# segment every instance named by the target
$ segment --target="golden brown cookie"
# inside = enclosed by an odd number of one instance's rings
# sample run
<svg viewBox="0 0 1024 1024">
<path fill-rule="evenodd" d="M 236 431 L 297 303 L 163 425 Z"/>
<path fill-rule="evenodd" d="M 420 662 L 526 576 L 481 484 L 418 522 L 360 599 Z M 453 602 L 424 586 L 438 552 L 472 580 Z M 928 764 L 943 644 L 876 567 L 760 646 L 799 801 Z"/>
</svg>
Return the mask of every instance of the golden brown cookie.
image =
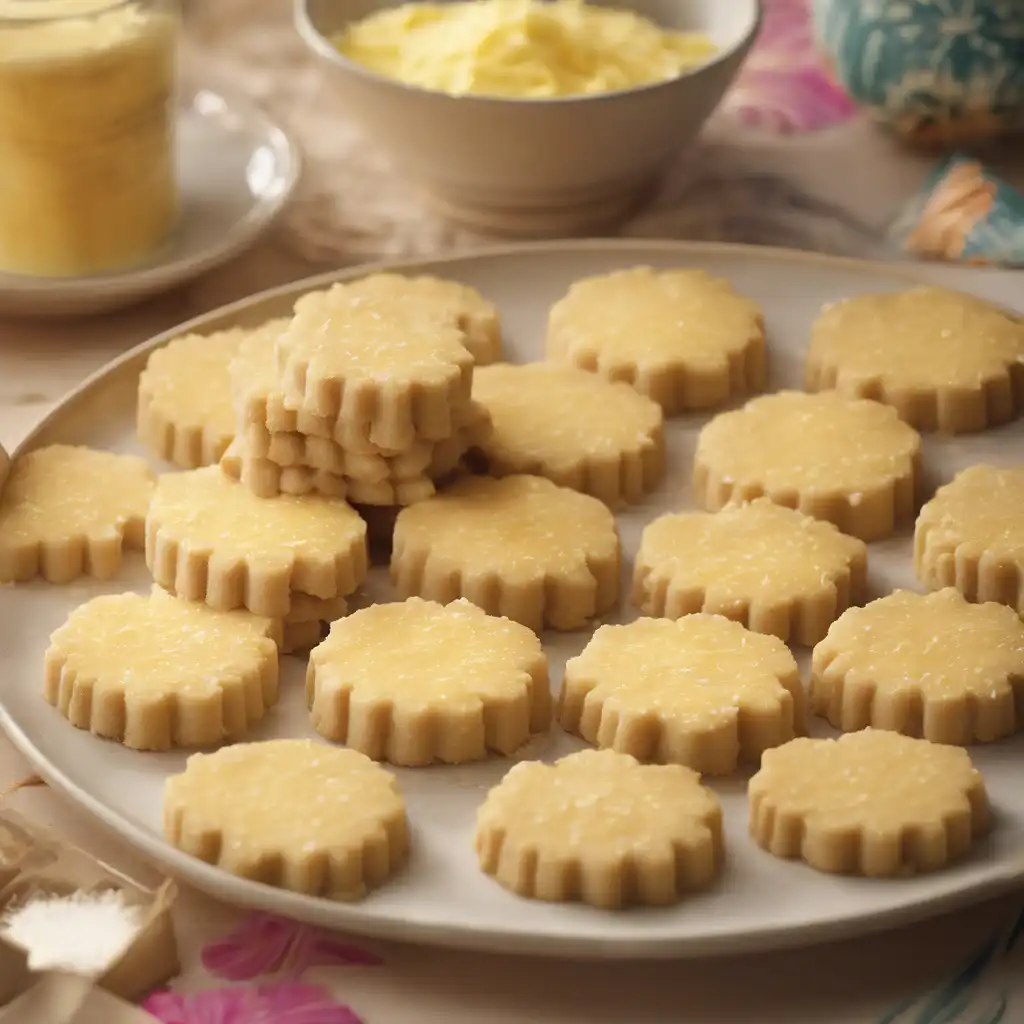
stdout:
<svg viewBox="0 0 1024 1024">
<path fill-rule="evenodd" d="M 829 626 L 848 606 L 864 602 L 867 586 L 867 548 L 863 541 L 844 535 L 833 525 L 759 497 L 752 502 L 730 505 L 717 513 L 689 512 L 662 516 L 645 526 L 634 565 L 633 603 L 647 615 L 672 618 L 703 612 L 726 616 L 759 633 L 775 635 L 784 641 L 810 646 L 824 638 Z"/>
<path fill-rule="evenodd" d="M 156 477 L 143 458 L 59 444 L 33 450 L 16 458 L 0 497 L 0 582 L 24 582 L 38 575 L 52 583 L 66 583 L 82 575 L 103 579 L 113 578 L 121 567 L 122 548 L 142 549 L 144 545 L 144 523 Z"/>
<path fill-rule="evenodd" d="M 315 496 L 260 498 L 213 466 L 198 470 L 160 476 L 146 520 L 146 562 L 157 583 L 179 596 L 204 602 L 219 609 L 247 608 L 257 614 L 280 618 L 289 614 L 293 590 L 325 599 L 351 594 L 365 578 L 367 568 L 366 525 L 345 502 Z"/>
<path fill-rule="evenodd" d="M 393 764 L 411 766 L 426 765 L 436 761 L 455 764 L 479 759 L 491 752 L 509 755 L 550 724 L 551 705 L 546 656 L 538 639 L 526 626 L 491 616 L 463 599 L 445 606 L 413 597 L 401 603 L 372 605 L 334 624 L 327 639 L 312 652 L 307 671 L 307 691 L 314 728 L 324 737 Z"/>
<path fill-rule="evenodd" d="M 975 839 L 987 831 L 992 818 L 984 781 L 963 748 L 940 745 L 886 731 L 867 729 L 841 736 L 838 740 L 799 738 L 764 753 L 760 768 L 749 783 L 750 832 L 759 845 L 779 858 L 800 858 L 819 871 L 875 877 L 896 876 L 938 870 L 965 857 Z"/>
<path fill-rule="evenodd" d="M 834 391 L 814 394 L 786 391 L 753 399 L 740 409 L 718 414 L 700 431 L 694 462 L 693 487 L 695 501 L 714 512 L 729 503 L 767 496 L 774 502 L 835 524 L 842 532 L 869 542 L 883 538 L 914 519 L 921 443 L 918 433 L 900 420 L 893 408 L 873 401 L 847 398 Z"/>
<path fill-rule="evenodd" d="M 149 595 L 130 593 L 97 597 L 77 608 L 51 636 L 44 663 L 44 696 L 75 726 L 141 751 L 212 745 L 241 738 L 253 728 L 276 701 L 278 689 L 278 652 L 272 621 L 243 611 L 219 612 L 197 602 L 181 601 L 155 586 Z"/>
<path fill-rule="evenodd" d="M 852 732 L 869 726 L 924 738 L 934 742 L 959 745 L 998 740 L 1020 729 L 1019 709 L 1024 709 L 1024 627 L 1015 611 L 997 603 L 969 604 L 953 587 L 925 595 L 900 590 L 842 615 L 813 651 L 810 697 L 812 710 L 843 731 Z"/>
<path fill-rule="evenodd" d="M 164 802 L 164 834 L 168 842 L 192 856 L 240 877 L 301 893 L 338 900 L 358 900 L 385 882 L 401 868 L 407 857 L 409 841 L 405 805 L 393 775 L 356 751 L 334 748 L 312 740 L 286 739 L 233 745 L 211 754 L 195 754 L 188 759 L 184 771 L 166 780 Z"/>
<path fill-rule="evenodd" d="M 797 664 L 786 646 L 777 638 L 753 633 L 722 616 L 697 614 L 676 621 L 642 618 L 625 625 L 600 626 L 581 654 L 567 661 L 556 715 L 563 728 L 598 746 L 629 754 L 641 761 L 682 764 L 704 774 L 724 775 L 734 771 L 740 761 L 757 761 L 763 751 L 805 732 L 805 698 Z"/>
<path fill-rule="evenodd" d="M 614 608 L 619 594 L 620 547 L 614 517 L 599 500 L 556 485 L 541 477 L 512 476 L 499 480 L 477 476 L 458 480 L 448 489 L 399 513 L 394 533 L 391 574 L 400 597 L 417 595 L 446 604 L 463 596 L 493 615 L 508 617 L 537 631 L 545 627 L 564 630 L 579 629 L 595 616 Z"/>
<path fill-rule="evenodd" d="M 914 555 L 916 573 L 921 582 L 933 589 L 954 586 L 970 601 L 983 602 L 994 601 L 1008 605 L 1024 616 L 1024 466 L 1000 468 L 989 465 L 975 465 L 959 473 L 952 482 L 945 485 L 922 507 L 915 526 Z"/>
<path fill-rule="evenodd" d="M 527 473 L 546 477 L 559 485 L 593 495 L 614 508 L 626 502 L 637 502 L 658 485 L 664 472 L 665 453 L 661 407 L 623 383 L 615 383 L 574 368 L 545 362 L 523 365 L 497 364 L 474 371 L 473 397 L 488 410 L 493 425 L 489 437 L 477 446 L 493 476 Z"/>
<path fill-rule="evenodd" d="M 347 496 L 348 486 L 345 478 L 328 471 L 300 466 L 283 467 L 267 459 L 252 457 L 246 453 L 242 441 L 235 439 L 220 458 L 219 467 L 232 481 L 237 481 L 259 498 L 272 498 L 279 495 L 303 496 L 308 494 L 343 499 Z"/>
<path fill-rule="evenodd" d="M 243 329 L 234 328 L 207 335 L 190 334 L 175 339 L 152 353 L 139 379 L 137 411 L 137 430 L 139 438 L 155 456 L 186 469 L 216 464 L 235 435 L 236 419 L 232 403 L 228 368 L 248 332 Z"/>
<path fill-rule="evenodd" d="M 660 404 L 667 415 L 722 405 L 733 396 L 762 390 L 765 385 L 766 365 L 763 315 L 755 303 L 737 294 L 728 282 L 700 270 L 657 271 L 649 267 L 637 267 L 577 281 L 550 310 L 547 340 L 548 358 L 569 363 L 616 381 L 625 381 Z"/>
<path fill-rule="evenodd" d="M 679 765 L 649 766 L 610 750 L 584 750 L 550 764 L 520 761 L 488 794 L 478 813 L 474 843 L 481 870 L 519 896 L 548 901 L 579 901 L 609 910 L 632 905 L 670 905 L 711 884 L 725 859 L 721 809 L 713 792 L 701 785 L 698 773 Z"/>
<path fill-rule="evenodd" d="M 828 306 L 814 324 L 805 368 L 808 390 L 836 389 L 849 396 L 876 399 L 896 408 L 902 420 L 921 430 L 958 434 L 984 430 L 1015 418 L 1024 407 L 1024 327 L 991 305 L 965 294 L 929 286 L 897 293 L 859 295 Z"/>
</svg>

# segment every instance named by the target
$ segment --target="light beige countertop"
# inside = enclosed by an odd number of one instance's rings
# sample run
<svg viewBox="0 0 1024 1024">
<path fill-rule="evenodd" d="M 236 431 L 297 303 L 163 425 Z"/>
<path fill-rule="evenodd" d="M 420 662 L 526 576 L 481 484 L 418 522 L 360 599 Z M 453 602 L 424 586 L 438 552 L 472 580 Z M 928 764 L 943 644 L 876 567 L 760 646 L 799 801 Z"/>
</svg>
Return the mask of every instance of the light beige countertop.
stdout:
<svg viewBox="0 0 1024 1024">
<path fill-rule="evenodd" d="M 1024 893 L 900 931 L 807 950 L 703 962 L 595 965 L 535 961 L 357 942 L 381 956 L 380 966 L 340 965 L 338 950 L 306 973 L 305 982 L 323 986 L 368 1024 L 438 1024 L 464 1020 L 479 1024 L 597 1024 L 601 1022 L 800 1024 L 992 1024 L 1024 1021 L 1024 939 L 1003 956 Z M 9 448 L 71 388 L 117 353 L 189 317 L 260 289 L 341 265 L 476 246 L 491 241 L 450 227 L 422 208 L 411 188 L 389 174 L 382 158 L 351 128 L 289 31 L 286 5 L 249 0 L 215 0 L 192 16 L 190 63 L 209 80 L 245 90 L 291 124 L 306 148 L 309 168 L 299 196 L 277 228 L 257 248 L 225 269 L 145 306 L 92 321 L 0 323 L 0 441 Z M 656 206 L 625 227 L 623 234 L 788 245 L 853 256 L 886 257 L 885 226 L 926 175 L 930 162 L 907 155 L 863 121 L 791 139 L 756 132 L 719 117 L 667 185 Z M 247 919 L 205 897 L 185 891 L 177 911 L 185 972 L 179 984 L 183 992 L 226 985 L 201 963 L 203 949 Z M 56 794 L 34 788 L 12 797 L 13 805 L 40 818 L 107 859 L 145 876 L 146 867 Z M 932 275 L 1024 309 L 1024 272 L 938 270 Z M 273 967 L 266 922 L 250 922 L 228 946 L 228 960 Z M 895 1012 L 939 982 L 947 983 L 994 936 L 989 965 L 952 989 Z M 30 772 L 5 739 L 0 739 L 0 790 Z M 244 1020 L 208 1008 L 180 1018 L 187 1024 L 243 1024 Z M 1024 163 L 1009 157 L 1001 169 L 1012 181 L 1024 181 Z M 325 1012 L 295 1022 L 333 1024 L 356 1019 Z M 205 958 L 223 973 L 224 949 Z M 310 947 L 310 934 L 297 931 L 289 941 Z"/>
</svg>

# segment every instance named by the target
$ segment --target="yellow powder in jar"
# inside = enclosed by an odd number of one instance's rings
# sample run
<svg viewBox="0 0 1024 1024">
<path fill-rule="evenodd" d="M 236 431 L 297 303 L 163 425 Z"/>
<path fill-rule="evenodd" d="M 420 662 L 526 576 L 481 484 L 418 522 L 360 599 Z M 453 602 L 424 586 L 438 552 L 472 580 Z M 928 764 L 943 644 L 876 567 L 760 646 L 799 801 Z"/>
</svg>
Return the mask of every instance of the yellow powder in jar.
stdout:
<svg viewBox="0 0 1024 1024">
<path fill-rule="evenodd" d="M 711 59 L 717 51 L 714 43 L 702 34 L 668 31 L 631 11 L 589 5 L 579 0 L 470 0 L 445 4 L 413 3 L 380 11 L 354 24 L 333 41 L 341 54 L 372 71 L 413 86 L 449 94 L 538 99 L 605 93 L 669 80 Z"/>
<path fill-rule="evenodd" d="M 179 205 L 174 152 L 174 97 L 178 20 L 172 8 L 153 0 L 0 0 L 0 271 L 43 276 L 82 276 L 121 269 L 143 261 L 165 242 L 177 218 Z"/>
</svg>

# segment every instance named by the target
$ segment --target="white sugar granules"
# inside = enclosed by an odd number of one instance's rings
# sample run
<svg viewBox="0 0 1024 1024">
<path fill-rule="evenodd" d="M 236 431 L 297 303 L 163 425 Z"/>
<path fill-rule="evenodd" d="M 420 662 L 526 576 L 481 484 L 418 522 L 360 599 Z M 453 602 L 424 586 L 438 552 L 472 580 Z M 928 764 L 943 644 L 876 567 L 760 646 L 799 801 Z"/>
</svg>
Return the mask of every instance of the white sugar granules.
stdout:
<svg viewBox="0 0 1024 1024">
<path fill-rule="evenodd" d="M 59 970 L 91 976 L 100 975 L 124 953 L 144 923 L 141 907 L 126 903 L 122 893 L 114 889 L 88 893 L 78 892 L 67 896 L 35 895 L 22 904 L 8 909 L 0 920 L 0 935 L 27 953 L 29 969 L 33 971 Z"/>
</svg>

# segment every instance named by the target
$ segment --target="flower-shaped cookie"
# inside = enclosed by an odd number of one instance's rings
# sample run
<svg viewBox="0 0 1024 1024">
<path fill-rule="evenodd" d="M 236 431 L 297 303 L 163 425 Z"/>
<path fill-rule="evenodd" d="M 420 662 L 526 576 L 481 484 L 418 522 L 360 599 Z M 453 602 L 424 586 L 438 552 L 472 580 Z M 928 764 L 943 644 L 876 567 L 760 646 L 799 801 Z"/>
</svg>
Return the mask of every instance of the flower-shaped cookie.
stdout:
<svg viewBox="0 0 1024 1024">
<path fill-rule="evenodd" d="M 307 691 L 314 727 L 324 737 L 393 764 L 413 766 L 435 762 L 460 763 L 485 757 L 488 751 L 511 754 L 528 740 L 531 734 L 549 728 L 551 705 L 546 656 L 536 635 L 522 624 L 491 616 L 463 599 L 446 606 L 412 597 L 402 603 L 373 605 L 335 623 L 328 638 L 312 652 L 307 671 Z"/>
<path fill-rule="evenodd" d="M 357 900 L 389 879 L 405 862 L 409 846 L 405 807 L 394 776 L 360 753 L 308 740 L 289 739 L 232 745 L 211 754 L 195 754 L 188 759 L 184 771 L 167 779 L 164 800 L 164 835 L 177 848 L 237 876 L 298 892 L 340 900 Z"/>
<path fill-rule="evenodd" d="M 708 887 L 714 879 L 724 858 L 721 811 L 715 795 L 700 783 L 699 774 L 680 765 L 648 766 L 615 751 L 584 750 L 551 764 L 520 762 L 488 794 L 478 813 L 474 843 L 481 869 L 519 896 L 550 901 L 579 901 L 610 909 L 636 904 L 661 905 L 676 903 L 688 892 Z"/>
<path fill-rule="evenodd" d="M 788 648 L 777 638 L 751 633 L 741 625 L 716 615 L 697 614 L 677 620 L 640 619 L 625 625 L 601 626 L 581 654 L 566 663 L 557 716 L 562 727 L 601 747 L 611 748 L 644 761 L 683 764 L 708 775 L 732 773 L 740 760 L 756 761 L 763 751 L 805 732 L 805 699 L 797 665 Z"/>
<path fill-rule="evenodd" d="M 915 526 L 914 559 L 918 578 L 932 589 L 954 586 L 969 600 L 980 602 L 994 601 L 1009 605 L 1024 614 L 1024 466 L 1001 468 L 988 465 L 975 465 L 959 473 L 952 482 L 945 485 L 922 507 Z"/>
<path fill-rule="evenodd" d="M 917 432 L 901 421 L 893 408 L 866 399 L 849 399 L 836 392 L 780 392 L 751 400 L 741 409 L 719 414 L 700 430 L 694 462 L 693 497 L 706 509 L 717 511 L 730 502 L 768 496 L 773 502 L 835 524 L 843 532 L 866 541 L 881 539 L 913 520 L 921 442 Z"/>
<path fill-rule="evenodd" d="M 819 871 L 870 876 L 894 876 L 936 870 L 966 856 L 973 841 L 990 827 L 991 813 L 983 780 L 963 748 L 939 745 L 891 732 L 867 729 L 841 736 L 838 740 L 800 738 L 764 753 L 759 771 L 751 779 L 748 790 L 751 834 L 762 848 L 781 858 L 800 858 Z"/>
<path fill-rule="evenodd" d="M 16 458 L 0 497 L 0 582 L 26 581 L 38 575 L 53 583 L 66 583 L 85 574 L 102 580 L 114 577 L 121 567 L 122 547 L 142 549 L 144 542 L 144 523 L 156 478 L 143 458 L 65 445 L 54 445 L 38 449 Z"/>
<path fill-rule="evenodd" d="M 538 631 L 545 626 L 565 630 L 577 629 L 615 605 L 619 596 L 620 546 L 613 515 L 600 501 L 535 476 L 511 476 L 500 480 L 478 477 L 459 480 L 446 491 L 400 512 L 394 531 L 391 575 L 401 597 L 416 595 L 445 603 L 464 596 L 491 614 L 512 619 Z"/>
<path fill-rule="evenodd" d="M 146 562 L 156 582 L 179 596 L 202 601 L 218 609 L 246 608 L 260 615 L 282 618 L 289 613 L 292 590 L 326 599 L 351 594 L 364 579 L 367 570 L 366 525 L 345 502 L 315 496 L 260 498 L 213 466 L 188 472 L 160 476 L 146 520 Z"/>
<path fill-rule="evenodd" d="M 611 382 L 575 368 L 548 363 L 520 365 L 498 364 L 475 371 L 473 396 L 489 411 L 493 427 L 489 437 L 477 446 L 493 476 L 527 472 L 545 477 L 558 484 L 592 495 L 614 508 L 625 502 L 637 502 L 660 482 L 664 469 L 663 415 L 659 405 L 622 383 Z"/>
<path fill-rule="evenodd" d="M 180 600 L 155 587 L 149 595 L 130 593 L 97 597 L 76 609 L 65 623 L 52 634 L 44 663 L 44 695 L 49 703 L 59 708 L 73 725 L 139 750 L 164 750 L 174 747 L 204 746 L 241 738 L 262 719 L 265 710 L 276 702 L 278 685 L 278 651 L 274 636 L 277 624 L 244 611 L 218 612 L 201 603 Z"/>
<path fill-rule="evenodd" d="M 1015 611 L 997 603 L 969 604 L 953 587 L 926 595 L 901 590 L 843 614 L 813 651 L 810 696 L 812 710 L 846 733 L 870 726 L 920 737 L 939 743 L 962 744 L 999 740 L 1021 728 L 1017 709 L 1024 707 L 1024 626 Z"/>
<path fill-rule="evenodd" d="M 722 405 L 733 395 L 758 391 L 764 387 L 766 370 L 763 315 L 755 303 L 737 294 L 728 281 L 711 276 L 703 270 L 655 270 L 649 267 L 637 267 L 577 281 L 549 312 L 547 356 L 631 385 L 660 404 L 667 415 Z"/>
<path fill-rule="evenodd" d="M 661 516 L 645 527 L 634 565 L 633 602 L 647 615 L 677 618 L 700 611 L 732 618 L 756 632 L 774 635 L 785 641 L 811 645 L 823 638 L 831 622 L 849 606 L 863 601 L 866 592 L 867 550 L 863 541 L 844 535 L 834 526 L 762 498 L 728 507 L 717 513 L 691 512 Z"/>
<path fill-rule="evenodd" d="M 931 287 L 896 293 L 857 295 L 827 307 L 814 325 L 806 365 L 808 390 L 835 389 L 852 397 L 874 398 L 896 408 L 901 418 L 918 429 L 957 434 L 983 430 L 1016 417 L 1024 405 L 1024 324 L 1017 323 L 988 303 L 964 294 Z"/>
</svg>

